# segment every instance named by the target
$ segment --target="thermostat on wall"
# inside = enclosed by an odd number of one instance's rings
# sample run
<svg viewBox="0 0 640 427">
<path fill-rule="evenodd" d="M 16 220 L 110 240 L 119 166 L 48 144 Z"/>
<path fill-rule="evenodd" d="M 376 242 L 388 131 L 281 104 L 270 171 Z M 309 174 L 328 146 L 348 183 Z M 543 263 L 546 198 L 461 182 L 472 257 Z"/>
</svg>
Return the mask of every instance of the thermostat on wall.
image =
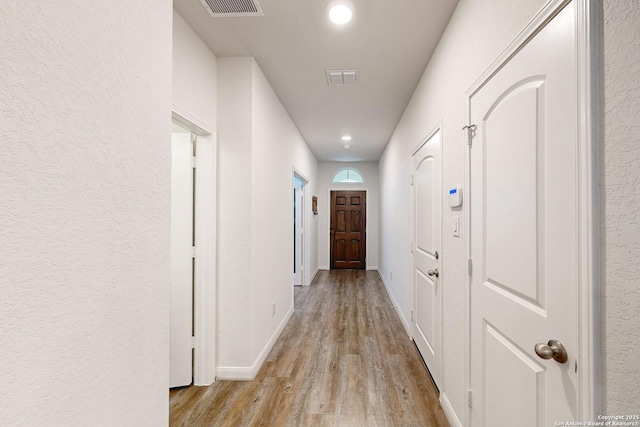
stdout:
<svg viewBox="0 0 640 427">
<path fill-rule="evenodd" d="M 461 187 L 454 187 L 449 190 L 449 194 L 448 201 L 449 205 L 451 208 L 460 207 L 462 204 L 462 198 Z"/>
</svg>

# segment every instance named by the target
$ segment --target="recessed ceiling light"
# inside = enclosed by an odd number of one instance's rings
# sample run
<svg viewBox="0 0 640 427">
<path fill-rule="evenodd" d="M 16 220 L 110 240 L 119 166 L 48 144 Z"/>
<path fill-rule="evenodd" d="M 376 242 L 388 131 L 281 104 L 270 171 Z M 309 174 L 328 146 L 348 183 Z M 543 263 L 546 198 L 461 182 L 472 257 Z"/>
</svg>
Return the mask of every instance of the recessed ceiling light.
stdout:
<svg viewBox="0 0 640 427">
<path fill-rule="evenodd" d="M 334 23 L 340 25 L 346 24 L 350 21 L 352 17 L 354 12 L 354 8 L 351 2 L 347 0 L 335 0 L 330 2 L 327 8 L 330 20 Z"/>
<path fill-rule="evenodd" d="M 344 145 L 344 149 L 347 150 L 351 149 L 350 148 L 350 145 Z"/>
<path fill-rule="evenodd" d="M 344 141 L 349 141 L 353 138 L 351 136 L 347 135 L 343 136 L 340 138 Z"/>
</svg>

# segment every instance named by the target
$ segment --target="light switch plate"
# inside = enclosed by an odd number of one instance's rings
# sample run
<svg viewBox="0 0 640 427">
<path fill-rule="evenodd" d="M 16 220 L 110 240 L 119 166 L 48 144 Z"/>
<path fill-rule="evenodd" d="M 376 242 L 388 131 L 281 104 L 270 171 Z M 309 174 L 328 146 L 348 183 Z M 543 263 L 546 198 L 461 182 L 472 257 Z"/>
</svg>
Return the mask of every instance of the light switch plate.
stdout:
<svg viewBox="0 0 640 427">
<path fill-rule="evenodd" d="M 454 217 L 453 218 L 454 221 L 453 226 L 453 236 L 455 237 L 459 237 L 460 235 L 460 217 L 456 216 Z"/>
</svg>

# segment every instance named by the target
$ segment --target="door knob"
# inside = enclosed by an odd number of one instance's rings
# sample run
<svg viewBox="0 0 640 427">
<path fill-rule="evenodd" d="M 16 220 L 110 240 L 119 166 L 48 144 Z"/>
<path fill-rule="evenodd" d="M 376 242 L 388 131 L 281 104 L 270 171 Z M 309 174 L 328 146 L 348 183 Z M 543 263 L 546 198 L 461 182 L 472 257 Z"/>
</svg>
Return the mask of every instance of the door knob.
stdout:
<svg viewBox="0 0 640 427">
<path fill-rule="evenodd" d="M 547 344 L 539 343 L 535 345 L 535 351 L 538 356 L 543 359 L 549 359 L 553 358 L 555 360 L 559 363 L 566 363 L 568 359 L 568 356 L 565 348 L 562 343 L 556 340 L 550 340 Z"/>
<path fill-rule="evenodd" d="M 439 277 L 439 270 L 437 269 L 433 270 L 428 270 L 428 275 L 431 276 Z"/>
</svg>

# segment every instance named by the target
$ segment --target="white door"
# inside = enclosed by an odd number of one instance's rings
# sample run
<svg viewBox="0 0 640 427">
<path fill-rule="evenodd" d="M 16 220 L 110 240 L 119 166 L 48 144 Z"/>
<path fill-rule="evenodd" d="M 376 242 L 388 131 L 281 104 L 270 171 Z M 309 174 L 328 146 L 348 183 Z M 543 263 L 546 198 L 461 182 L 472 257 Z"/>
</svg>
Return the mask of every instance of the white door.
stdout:
<svg viewBox="0 0 640 427">
<path fill-rule="evenodd" d="M 192 284 L 193 260 L 192 256 L 193 238 L 193 172 L 192 163 L 193 151 L 190 133 L 181 133 L 173 132 L 172 138 L 171 222 L 171 266 L 170 319 L 170 387 L 175 387 L 189 385 L 192 381 L 192 331 L 193 289 Z"/>
<path fill-rule="evenodd" d="M 441 271 L 442 193 L 441 135 L 439 129 L 415 152 L 412 159 L 414 196 L 414 262 L 415 306 L 413 318 L 413 338 L 437 386 L 441 385 L 442 355 L 442 306 Z"/>
<path fill-rule="evenodd" d="M 578 340 L 577 311 L 578 228 L 577 193 L 577 99 L 575 14 L 572 2 L 567 6 L 485 83 L 470 99 L 470 123 L 477 125 L 470 148 L 472 277 L 471 282 L 471 426 L 548 426 L 577 418 L 577 350 Z M 537 343 L 547 345 L 550 340 L 558 340 L 569 354 L 566 363 L 540 357 L 535 349 Z M 543 347 L 538 352 L 551 356 L 552 349 Z"/>
</svg>

